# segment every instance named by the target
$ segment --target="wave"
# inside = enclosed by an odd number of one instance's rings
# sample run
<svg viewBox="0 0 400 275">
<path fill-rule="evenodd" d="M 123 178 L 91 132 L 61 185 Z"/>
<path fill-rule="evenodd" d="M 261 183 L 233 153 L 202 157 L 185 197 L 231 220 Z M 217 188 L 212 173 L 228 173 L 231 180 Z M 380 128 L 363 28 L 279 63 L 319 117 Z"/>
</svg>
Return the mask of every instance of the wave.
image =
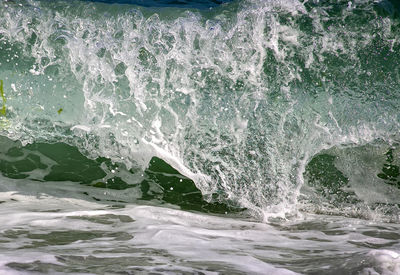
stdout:
<svg viewBox="0 0 400 275">
<path fill-rule="evenodd" d="M 1 134 L 24 144 L 61 142 L 78 148 L 80 152 L 91 159 L 103 157 L 139 174 L 143 173 L 153 157 L 164 160 L 186 177 L 192 179 L 206 200 L 230 202 L 248 209 L 261 219 L 295 213 L 304 189 L 310 180 L 308 169 L 324 152 L 338 148 L 363 148 L 381 141 L 387 148 L 399 142 L 399 88 L 400 32 L 396 6 L 389 1 L 373 1 L 314 3 L 299 1 L 266 1 L 250 0 L 227 3 L 211 10 L 173 8 L 147 8 L 134 5 L 114 5 L 77 1 L 28 1 L 3 1 L 0 5 L 0 77 L 4 82 L 6 116 L 1 116 Z M 350 182 L 355 175 L 337 164 Z M 383 180 L 378 173 L 372 173 L 372 184 Z"/>
</svg>

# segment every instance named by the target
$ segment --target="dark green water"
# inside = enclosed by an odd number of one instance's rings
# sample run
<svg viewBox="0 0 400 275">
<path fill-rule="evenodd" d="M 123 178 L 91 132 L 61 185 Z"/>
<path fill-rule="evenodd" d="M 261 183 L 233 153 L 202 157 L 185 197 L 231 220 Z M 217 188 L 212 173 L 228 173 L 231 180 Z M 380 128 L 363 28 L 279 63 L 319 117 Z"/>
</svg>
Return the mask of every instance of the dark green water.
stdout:
<svg viewBox="0 0 400 275">
<path fill-rule="evenodd" d="M 179 206 L 182 210 L 194 210 L 209 213 L 222 213 L 242 210 L 237 207 L 229 207 L 227 203 L 209 203 L 203 199 L 201 192 L 196 187 L 193 181 L 182 175 L 164 161 L 156 157 L 152 158 L 148 168 L 136 179 L 132 179 L 136 172 L 128 169 L 122 164 L 114 163 L 105 158 L 89 159 L 80 153 L 78 149 L 64 143 L 49 144 L 45 143 L 35 143 L 24 146 L 18 143 L 2 137 L 1 147 L 7 149 L 2 152 L 2 157 L 0 161 L 0 171 L 6 177 L 13 179 L 29 179 L 41 182 L 49 181 L 61 184 L 66 181 L 74 182 L 84 185 L 107 189 L 122 190 L 130 188 L 140 190 L 141 195 L 130 202 L 114 198 L 109 201 L 119 203 L 123 208 L 124 204 L 151 201 L 161 204 L 171 204 Z M 101 200 L 95 197 L 91 199 Z"/>
</svg>

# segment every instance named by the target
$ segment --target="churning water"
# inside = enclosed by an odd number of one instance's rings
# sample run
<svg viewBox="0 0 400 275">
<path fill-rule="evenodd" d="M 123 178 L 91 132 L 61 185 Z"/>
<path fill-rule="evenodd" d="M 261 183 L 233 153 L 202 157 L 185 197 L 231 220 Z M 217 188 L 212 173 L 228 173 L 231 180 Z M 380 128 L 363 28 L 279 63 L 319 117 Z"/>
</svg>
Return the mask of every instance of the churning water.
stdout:
<svg viewBox="0 0 400 275">
<path fill-rule="evenodd" d="M 400 274 L 400 6 L 395 0 L 325 0 L 152 1 L 2 0 L 0 7 L 0 272 L 8 274 L 46 273 L 108 274 Z"/>
</svg>

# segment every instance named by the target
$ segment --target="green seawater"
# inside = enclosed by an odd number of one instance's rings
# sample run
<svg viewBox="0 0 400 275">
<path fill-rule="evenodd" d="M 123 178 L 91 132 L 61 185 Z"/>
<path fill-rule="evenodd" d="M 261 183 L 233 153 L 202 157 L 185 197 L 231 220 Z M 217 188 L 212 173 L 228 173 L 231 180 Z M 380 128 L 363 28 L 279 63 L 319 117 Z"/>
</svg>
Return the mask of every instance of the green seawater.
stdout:
<svg viewBox="0 0 400 275">
<path fill-rule="evenodd" d="M 200 211 L 206 213 L 218 213 L 223 214 L 231 211 L 235 212 L 242 211 L 238 206 L 234 207 L 224 203 L 215 202 L 211 203 L 204 200 L 200 191 L 190 179 L 182 175 L 164 161 L 156 157 L 152 158 L 148 167 L 139 178 L 132 180 L 135 171 L 129 170 L 122 164 L 112 162 L 106 158 L 89 159 L 80 153 L 78 149 L 64 143 L 35 143 L 23 146 L 18 142 L 14 142 L 6 138 L 1 138 L 1 147 L 7 149 L 1 152 L 0 171 L 6 177 L 13 179 L 28 179 L 42 182 L 48 181 L 61 184 L 66 181 L 98 188 L 117 190 L 122 190 L 130 188 L 140 190 L 141 195 L 133 200 L 126 200 L 114 198 L 107 201 L 123 207 L 127 204 L 147 201 L 158 202 L 158 204 L 170 204 L 178 206 L 184 210 Z M 92 195 L 91 199 L 100 200 Z M 86 193 L 87 197 L 91 195 Z"/>
<path fill-rule="evenodd" d="M 3 0 L 0 4 L 0 274 L 31 273 L 124 274 L 399 274 L 400 170 L 400 6 L 395 0 L 308 0 L 177 1 L 148 2 L 61 0 Z"/>
</svg>

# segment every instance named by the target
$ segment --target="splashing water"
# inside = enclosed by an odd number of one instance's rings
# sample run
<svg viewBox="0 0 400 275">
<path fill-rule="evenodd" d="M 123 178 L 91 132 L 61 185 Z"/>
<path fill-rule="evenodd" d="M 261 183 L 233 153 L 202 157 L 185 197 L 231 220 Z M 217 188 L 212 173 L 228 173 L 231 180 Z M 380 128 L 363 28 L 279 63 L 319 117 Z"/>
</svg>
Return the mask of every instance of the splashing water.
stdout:
<svg viewBox="0 0 400 275">
<path fill-rule="evenodd" d="M 182 1 L 97 0 L 87 1 L 4 0 L 0 4 L 0 162 L 0 273 L 97 274 L 111 273 L 172 274 L 376 274 L 395 275 L 400 273 L 400 244 L 399 240 L 400 198 L 400 7 L 395 0 L 317 1 L 290 0 Z"/>
<path fill-rule="evenodd" d="M 63 142 L 75 146 L 89 158 L 105 157 L 141 174 L 153 156 L 163 159 L 184 175 L 192 179 L 207 200 L 222 201 L 247 208 L 261 219 L 296 212 L 307 164 L 324 150 L 332 150 L 341 156 L 333 165 L 353 183 L 356 171 L 345 167 L 351 161 L 352 149 L 379 143 L 378 156 L 385 156 L 383 151 L 399 142 L 400 116 L 399 77 L 400 43 L 399 20 L 395 9 L 391 14 L 385 5 L 369 1 L 342 2 L 260 1 L 255 0 L 230 3 L 205 11 L 174 8 L 153 10 L 131 5 L 111 5 L 78 1 L 5 1 L 0 4 L 0 79 L 4 80 L 9 128 L 2 127 L 2 134 L 23 144 L 35 142 Z M 380 180 L 372 173 L 375 184 Z"/>
</svg>

